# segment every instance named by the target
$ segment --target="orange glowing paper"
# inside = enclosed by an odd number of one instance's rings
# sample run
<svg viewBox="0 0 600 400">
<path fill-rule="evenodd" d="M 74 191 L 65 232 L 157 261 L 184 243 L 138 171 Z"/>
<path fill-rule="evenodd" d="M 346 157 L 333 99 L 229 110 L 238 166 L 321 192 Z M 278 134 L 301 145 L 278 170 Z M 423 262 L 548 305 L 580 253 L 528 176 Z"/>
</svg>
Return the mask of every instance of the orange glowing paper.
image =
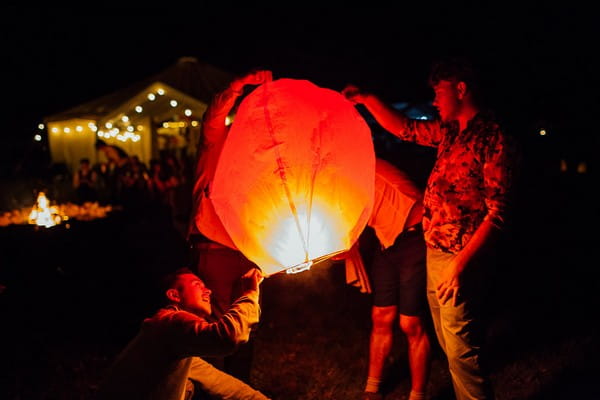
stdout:
<svg viewBox="0 0 600 400">
<path fill-rule="evenodd" d="M 222 151 L 215 173 L 211 195 L 215 211 L 238 249 L 268 275 L 305 263 L 326 258 L 338 252 L 350 249 L 366 225 L 373 206 L 375 156 L 370 129 L 353 105 L 338 92 L 319 87 L 306 80 L 280 79 L 262 85 L 247 96 L 240 105 Z"/>
</svg>

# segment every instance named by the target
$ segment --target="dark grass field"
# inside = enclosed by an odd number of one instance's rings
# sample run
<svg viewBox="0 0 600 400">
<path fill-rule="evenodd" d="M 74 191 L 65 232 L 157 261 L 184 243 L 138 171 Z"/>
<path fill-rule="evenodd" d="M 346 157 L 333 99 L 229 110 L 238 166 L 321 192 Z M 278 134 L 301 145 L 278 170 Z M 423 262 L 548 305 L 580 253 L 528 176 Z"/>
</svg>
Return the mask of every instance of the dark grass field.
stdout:
<svg viewBox="0 0 600 400">
<path fill-rule="evenodd" d="M 122 211 L 102 220 L 72 222 L 69 230 L 64 225 L 49 229 L 13 225 L 0 228 L 0 272 L 1 352 L 0 399 L 91 399 L 108 365 L 136 331 L 142 319 L 153 311 L 158 303 L 153 283 L 159 275 L 186 262 L 187 247 L 168 219 L 155 215 L 132 215 Z M 591 181 L 569 182 L 549 178 L 527 181 L 500 259 L 501 268 L 491 295 L 489 341 L 492 354 L 492 376 L 498 400 L 600 399 L 600 389 L 597 383 L 599 350 L 597 264 L 591 258 L 597 235 L 585 233 L 598 217 L 598 208 L 590 194 Z M 343 264 L 325 262 L 297 275 L 279 274 L 266 279 L 262 286 L 263 314 L 256 336 L 252 385 L 276 400 L 359 399 L 367 373 L 370 297 L 345 284 Z M 404 337 L 397 332 L 385 386 L 386 399 L 405 399 L 410 390 Z M 443 354 L 436 350 L 429 389 L 434 400 L 454 398 Z"/>
</svg>

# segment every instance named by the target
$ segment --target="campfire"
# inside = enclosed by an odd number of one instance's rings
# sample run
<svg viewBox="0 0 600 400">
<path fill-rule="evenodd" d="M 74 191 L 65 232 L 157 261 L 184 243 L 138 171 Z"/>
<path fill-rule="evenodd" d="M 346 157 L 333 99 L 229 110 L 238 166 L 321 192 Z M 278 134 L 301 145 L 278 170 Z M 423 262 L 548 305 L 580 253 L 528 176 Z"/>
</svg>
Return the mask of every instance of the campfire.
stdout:
<svg viewBox="0 0 600 400">
<path fill-rule="evenodd" d="M 113 211 L 113 206 L 109 205 L 103 206 L 96 202 L 87 202 L 81 205 L 71 203 L 67 203 L 60 205 L 52 205 L 44 192 L 39 192 L 37 198 L 36 203 L 31 207 L 27 207 L 6 212 L 0 214 L 0 226 L 6 226 L 14 224 L 29 224 L 49 228 L 64 223 L 69 224 L 66 222 L 72 219 L 87 221 L 100 218 L 105 218 L 109 212 Z"/>
<path fill-rule="evenodd" d="M 36 203 L 29 214 L 28 219 L 28 224 L 34 224 L 48 228 L 61 223 L 63 219 L 63 216 L 66 220 L 69 217 L 60 215 L 57 206 L 49 206 L 49 201 L 44 192 L 39 192 Z"/>
</svg>

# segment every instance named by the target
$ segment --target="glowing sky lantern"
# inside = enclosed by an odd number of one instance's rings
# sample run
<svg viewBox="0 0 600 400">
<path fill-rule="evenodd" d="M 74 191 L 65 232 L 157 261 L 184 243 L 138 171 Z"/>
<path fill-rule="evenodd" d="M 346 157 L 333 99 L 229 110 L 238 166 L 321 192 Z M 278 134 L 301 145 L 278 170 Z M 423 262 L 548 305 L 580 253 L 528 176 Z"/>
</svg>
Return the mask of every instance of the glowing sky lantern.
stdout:
<svg viewBox="0 0 600 400">
<path fill-rule="evenodd" d="M 375 156 L 370 129 L 353 105 L 338 92 L 319 87 L 306 80 L 281 79 L 260 85 L 241 102 L 221 154 L 215 174 L 211 195 L 216 212 L 238 249 L 268 275 L 285 270 L 296 272 L 308 268 L 314 263 L 350 248 L 365 227 L 372 209 L 374 188 Z"/>
</svg>

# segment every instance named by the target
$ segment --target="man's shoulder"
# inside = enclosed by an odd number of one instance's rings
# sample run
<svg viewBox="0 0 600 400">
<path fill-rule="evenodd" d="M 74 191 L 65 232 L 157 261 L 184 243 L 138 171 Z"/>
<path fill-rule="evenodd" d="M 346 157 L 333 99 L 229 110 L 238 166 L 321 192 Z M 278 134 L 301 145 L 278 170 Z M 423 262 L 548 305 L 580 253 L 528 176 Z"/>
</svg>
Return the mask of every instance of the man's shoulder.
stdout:
<svg viewBox="0 0 600 400">
<path fill-rule="evenodd" d="M 144 325 L 152 325 L 161 324 L 166 322 L 187 321 L 201 322 L 206 320 L 195 314 L 181 309 L 175 306 L 165 306 L 157 311 L 154 315 L 144 320 Z"/>
</svg>

